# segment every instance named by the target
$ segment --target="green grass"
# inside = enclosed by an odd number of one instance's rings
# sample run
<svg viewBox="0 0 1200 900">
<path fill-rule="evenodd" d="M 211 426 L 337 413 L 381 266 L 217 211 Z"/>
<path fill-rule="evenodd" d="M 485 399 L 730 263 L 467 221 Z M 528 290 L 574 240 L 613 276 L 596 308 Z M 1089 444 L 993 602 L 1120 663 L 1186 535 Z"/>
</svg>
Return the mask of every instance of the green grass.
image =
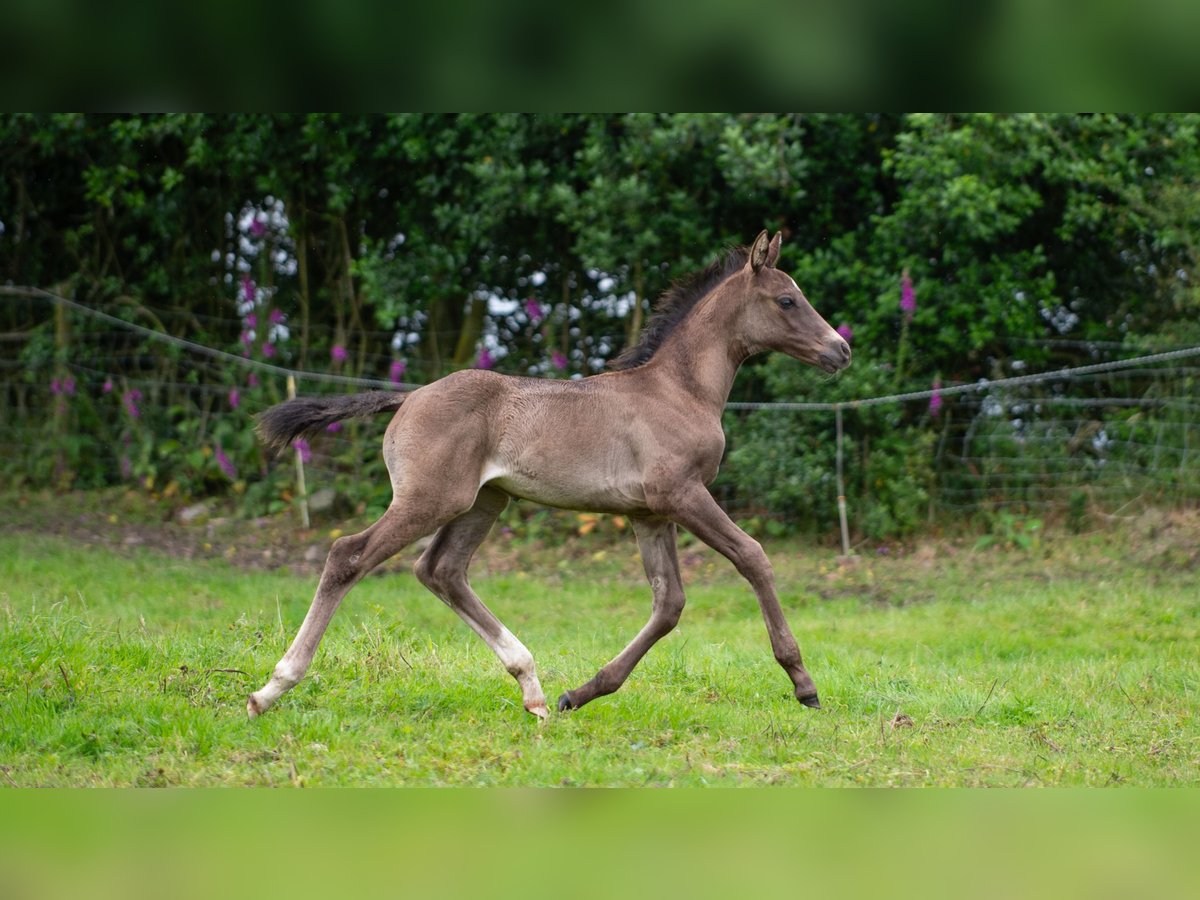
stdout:
<svg viewBox="0 0 1200 900">
<path fill-rule="evenodd" d="M 684 551 L 689 603 L 680 628 L 654 649 L 619 693 L 540 724 L 523 711 L 516 685 L 486 648 L 451 612 L 403 572 L 371 577 L 352 591 L 330 628 L 308 677 L 262 718 L 247 721 L 243 700 L 268 674 L 304 616 L 316 579 L 163 556 L 76 546 L 59 537 L 2 533 L 0 537 L 0 784 L 17 785 L 1179 785 L 1200 783 L 1197 640 L 1200 611 L 1193 557 L 1129 553 L 1129 535 L 1050 539 L 1034 553 L 976 551 L 944 542 L 898 559 L 871 558 L 839 570 L 828 550 L 783 544 L 771 548 L 784 605 L 826 707 L 817 713 L 800 706 L 771 654 L 753 596 L 726 563 L 695 547 Z M 483 565 L 474 582 L 481 596 L 533 652 L 549 699 L 589 678 L 642 626 L 650 605 L 631 543 L 565 564 L 544 551 L 520 567 Z"/>
</svg>

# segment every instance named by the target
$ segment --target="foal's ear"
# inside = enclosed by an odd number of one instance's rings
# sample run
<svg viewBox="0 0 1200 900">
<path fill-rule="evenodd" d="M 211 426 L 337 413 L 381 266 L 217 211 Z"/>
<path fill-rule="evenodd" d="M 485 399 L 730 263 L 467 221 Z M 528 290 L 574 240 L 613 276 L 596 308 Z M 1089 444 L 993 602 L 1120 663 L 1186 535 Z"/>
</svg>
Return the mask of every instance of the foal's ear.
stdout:
<svg viewBox="0 0 1200 900">
<path fill-rule="evenodd" d="M 781 247 L 782 239 L 782 232 L 776 232 L 775 236 L 771 239 L 766 255 L 765 266 L 768 268 L 775 268 L 777 263 Z"/>
<path fill-rule="evenodd" d="M 749 261 L 753 271 L 757 273 L 766 265 L 769 251 L 768 232 L 764 229 L 754 241 L 750 251 Z"/>
</svg>

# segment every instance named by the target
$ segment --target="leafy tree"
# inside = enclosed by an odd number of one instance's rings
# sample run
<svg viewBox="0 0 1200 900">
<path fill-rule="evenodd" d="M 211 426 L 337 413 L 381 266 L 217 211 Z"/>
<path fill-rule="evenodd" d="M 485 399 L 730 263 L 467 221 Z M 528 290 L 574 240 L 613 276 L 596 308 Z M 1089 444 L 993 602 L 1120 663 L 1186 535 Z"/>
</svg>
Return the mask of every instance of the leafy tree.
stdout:
<svg viewBox="0 0 1200 900">
<path fill-rule="evenodd" d="M 1200 339 L 1196 275 L 1200 240 L 1200 158 L 1196 115 L 607 115 L 4 115 L 0 124 L 0 280 L 60 289 L 84 303 L 189 340 L 303 368 L 421 382 L 470 364 L 550 376 L 595 372 L 636 336 L 652 301 L 670 282 L 765 227 L 786 232 L 783 263 L 827 319 L 851 333 L 857 363 L 833 386 L 771 358 L 745 367 L 734 396 L 764 400 L 912 389 L 1003 374 L 1018 360 L 1032 366 L 1075 363 L 1097 339 L 1139 346 Z M 180 359 L 134 334 L 92 334 L 31 300 L 0 304 L 0 332 L 23 338 L 0 346 L 5 407 L 23 422 L 92 347 L 122 361 L 54 413 L 44 440 L 52 444 L 76 426 L 101 427 L 126 388 L 146 389 L 147 415 L 97 439 L 96 447 L 20 457 L 40 460 L 39 480 L 94 465 L 88 484 L 119 477 L 124 439 L 140 441 L 144 471 L 171 467 L 170 446 L 210 447 L 189 464 L 201 491 L 225 485 L 213 448 L 218 438 L 239 473 L 261 472 L 267 463 L 215 423 L 226 392 L 239 390 L 239 414 L 278 395 L 280 387 L 230 372 L 216 389 Z M 734 418 L 724 496 L 733 505 L 765 504 L 790 520 L 820 521 L 812 478 L 826 469 L 827 427 L 812 419 Z M 855 489 L 873 505 L 876 534 L 911 527 L 929 481 L 928 420 L 917 407 L 846 420 L 864 474 Z M 791 447 L 805 449 L 802 469 L 780 468 Z M 94 396 L 103 376 L 117 376 L 112 395 Z M 875 483 L 903 486 L 886 496 Z"/>
</svg>

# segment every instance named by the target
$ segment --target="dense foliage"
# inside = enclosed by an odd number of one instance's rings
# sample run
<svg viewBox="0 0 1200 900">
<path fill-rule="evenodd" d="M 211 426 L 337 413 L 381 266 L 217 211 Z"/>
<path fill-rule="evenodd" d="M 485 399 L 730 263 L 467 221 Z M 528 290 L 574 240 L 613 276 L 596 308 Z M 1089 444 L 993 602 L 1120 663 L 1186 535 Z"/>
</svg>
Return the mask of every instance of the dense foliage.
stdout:
<svg viewBox="0 0 1200 900">
<path fill-rule="evenodd" d="M 786 234 L 782 262 L 830 322 L 852 334 L 856 365 L 833 384 L 778 359 L 747 367 L 734 399 L 832 399 L 973 380 L 1029 367 L 1083 361 L 1097 340 L 1132 347 L 1200 341 L 1196 280 L 1200 210 L 1198 116 L 1038 115 L 205 115 L 6 115 L 0 118 L 0 281 L 55 289 L 93 308 L 215 348 L 299 369 L 422 383 L 468 364 L 555 377 L 597 372 L 637 333 L 653 299 L 671 281 L 766 227 Z M 220 415 L 224 391 L 243 391 L 241 414 L 281 391 L 230 373 L 218 396 L 164 390 L 132 415 L 136 384 L 197 384 L 161 348 L 130 338 L 120 365 L 84 372 L 80 337 L 45 303 L 7 299 L 0 307 L 5 407 L 14 418 L 51 407 L 53 454 L 28 444 L 16 455 L 21 479 L 95 484 L 131 476 L 186 479 L 184 494 L 220 491 L 234 471 L 266 470 L 244 422 Z M 814 482 L 829 474 L 829 422 L 824 418 L 731 417 L 731 453 L 720 491 L 725 501 L 790 522 L 828 523 L 829 508 L 814 501 Z M 916 525 L 931 486 L 928 412 L 897 409 L 847 421 L 856 442 L 876 434 L 869 461 L 852 475 L 871 508 L 871 533 L 894 533 Z"/>
</svg>

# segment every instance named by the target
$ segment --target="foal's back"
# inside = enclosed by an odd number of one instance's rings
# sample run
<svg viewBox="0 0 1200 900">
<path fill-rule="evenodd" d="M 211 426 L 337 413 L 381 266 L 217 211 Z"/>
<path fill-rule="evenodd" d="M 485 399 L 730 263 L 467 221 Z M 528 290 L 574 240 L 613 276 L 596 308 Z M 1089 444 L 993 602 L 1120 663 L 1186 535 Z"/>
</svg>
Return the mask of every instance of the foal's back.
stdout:
<svg viewBox="0 0 1200 900">
<path fill-rule="evenodd" d="M 441 477 L 451 471 L 456 478 L 474 480 L 476 488 L 488 484 L 514 496 L 553 506 L 601 512 L 634 513 L 645 510 L 644 484 L 651 468 L 664 456 L 696 445 L 684 432 L 696 425 L 687 415 L 653 394 L 651 371 L 612 372 L 577 380 L 561 380 L 513 377 L 482 370 L 464 370 L 412 392 L 388 428 L 384 454 L 394 478 Z"/>
</svg>

